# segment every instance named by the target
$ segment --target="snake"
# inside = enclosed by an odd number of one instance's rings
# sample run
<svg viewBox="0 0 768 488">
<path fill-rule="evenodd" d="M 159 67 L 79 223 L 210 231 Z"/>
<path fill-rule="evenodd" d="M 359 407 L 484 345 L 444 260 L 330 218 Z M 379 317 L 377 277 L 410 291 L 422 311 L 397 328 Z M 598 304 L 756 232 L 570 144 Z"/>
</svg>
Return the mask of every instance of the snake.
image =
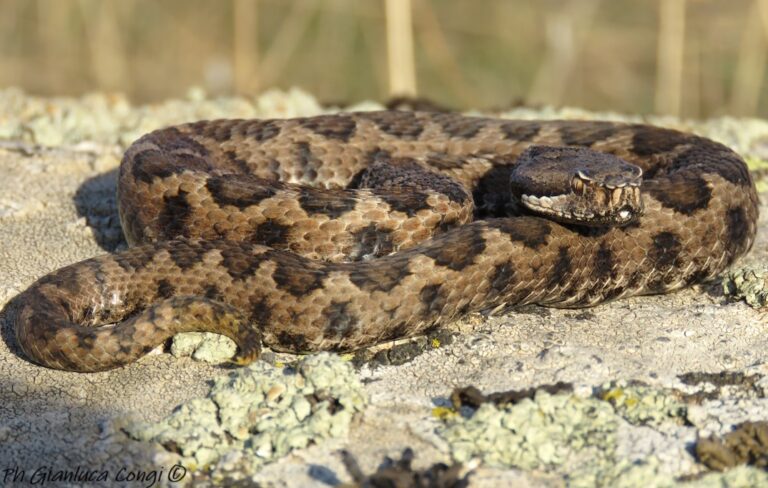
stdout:
<svg viewBox="0 0 768 488">
<path fill-rule="evenodd" d="M 117 179 L 118 212 L 128 246 L 125 250 L 88 259 L 45 275 L 16 297 L 9 322 L 22 354 L 32 362 L 50 368 L 81 372 L 105 371 L 132 363 L 179 332 L 204 331 L 226 335 L 237 343 L 236 364 L 246 364 L 258 358 L 263 345 L 281 352 L 349 351 L 426 332 L 472 312 L 505 310 L 528 304 L 568 308 L 587 307 L 628 296 L 664 293 L 713 278 L 750 249 L 756 234 L 759 198 L 744 159 L 725 145 L 700 136 L 652 125 L 588 120 L 517 120 L 432 112 L 380 111 L 327 114 L 301 118 L 199 121 L 156 130 L 137 139 L 124 153 Z"/>
</svg>

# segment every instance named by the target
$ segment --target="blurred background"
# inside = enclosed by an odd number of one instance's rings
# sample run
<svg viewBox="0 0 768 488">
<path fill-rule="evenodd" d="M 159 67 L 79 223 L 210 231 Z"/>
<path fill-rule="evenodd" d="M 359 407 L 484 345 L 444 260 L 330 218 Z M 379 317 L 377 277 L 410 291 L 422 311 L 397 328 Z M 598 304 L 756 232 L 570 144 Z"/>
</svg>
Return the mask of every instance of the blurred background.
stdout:
<svg viewBox="0 0 768 488">
<path fill-rule="evenodd" d="M 721 115 L 768 116 L 765 74 L 768 49 L 768 0 L 0 0 L 0 87 L 18 86 L 33 95 L 78 95 L 95 91 L 122 92 L 138 103 L 182 95 L 191 87 L 202 87 L 209 95 L 256 94 L 270 88 L 302 87 L 326 103 L 349 104 L 366 99 L 385 100 L 394 95 L 419 95 L 446 107 L 487 109 L 546 104 L 625 112 L 703 117 Z"/>
</svg>

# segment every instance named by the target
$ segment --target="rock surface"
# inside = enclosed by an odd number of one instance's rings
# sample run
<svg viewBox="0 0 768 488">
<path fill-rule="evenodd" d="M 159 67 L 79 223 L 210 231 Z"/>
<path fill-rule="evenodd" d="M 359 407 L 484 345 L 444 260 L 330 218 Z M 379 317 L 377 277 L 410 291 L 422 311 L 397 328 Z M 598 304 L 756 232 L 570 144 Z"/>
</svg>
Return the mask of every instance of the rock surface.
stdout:
<svg viewBox="0 0 768 488">
<path fill-rule="evenodd" d="M 692 455 L 696 439 L 727 435 L 738 424 L 768 420 L 768 320 L 765 313 L 725 296 L 720 282 L 662 296 L 633 298 L 580 311 L 529 307 L 497 317 L 472 316 L 448 327 L 455 334 L 451 342 L 425 341 L 425 352 L 398 366 L 365 363 L 352 372 L 368 405 L 352 417 L 347 433 L 297 444 L 257 466 L 240 464 L 235 454 L 225 459 L 256 483 L 279 486 L 325 486 L 352 481 L 341 450 L 352 453 L 362 473 L 375 473 L 385 457 L 397 458 L 407 447 L 414 451 L 413 469 L 471 459 L 470 486 L 558 486 L 579 481 L 633 487 L 653 480 L 662 486 L 698 477 L 698 486 L 741 486 L 768 482 L 764 471 L 747 465 L 713 474 Z M 206 118 L 229 117 L 285 117 L 330 112 L 301 91 L 267 93 L 256 99 L 209 99 L 194 90 L 186 99 L 135 108 L 118 96 L 93 95 L 79 99 L 43 99 L 30 97 L 17 90 L 0 90 L 0 304 L 4 304 L 37 278 L 61 266 L 124 246 L 115 209 L 115 172 L 122 150 L 136 137 L 159 126 Z M 192 472 L 205 467 L 180 461 L 178 443 L 138 441 L 126 433 L 171 418 L 176 407 L 189 402 L 203 402 L 217 379 L 233 373 L 213 363 L 156 353 L 120 370 L 88 375 L 46 370 L 19 357 L 3 311 L 0 319 L 0 485 L 46 478 L 53 487 L 68 475 L 75 486 L 106 476 L 111 483 L 144 487 L 153 475 L 164 483 L 186 470 L 182 481 L 212 482 L 211 474 Z M 758 177 L 768 171 L 768 121 L 726 119 L 689 122 L 656 117 L 645 121 L 691 130 L 726 143 L 746 156 Z M 558 382 L 573 383 L 573 392 L 561 395 L 539 394 L 512 407 L 481 406 L 477 411 L 451 408 L 451 390 L 471 384 L 484 393 L 534 387 Z M 752 251 L 738 266 L 762 270 L 768 254 L 768 209 L 762 205 L 757 241 Z M 561 117 L 622 119 L 617 114 L 593 114 L 577 110 L 519 109 L 502 115 L 510 118 Z M 525 432 L 526 445 L 522 457 L 502 456 L 488 442 L 488 435 L 511 440 Z M 196 338 L 176 346 L 175 353 L 201 358 L 218 356 Z M 267 354 L 271 364 L 294 363 L 296 356 Z M 572 460 L 589 453 L 593 461 L 579 469 Z M 686 422 L 668 413 L 684 404 Z M 733 276 L 766 276 L 750 270 Z M 349 109 L 380 108 L 375 104 L 362 104 Z M 553 429 L 561 437 L 553 441 L 545 429 Z M 642 381 L 645 389 L 632 389 L 633 381 Z M 598 431 L 605 443 L 589 436 Z M 548 417 L 526 421 L 537 413 Z"/>
</svg>

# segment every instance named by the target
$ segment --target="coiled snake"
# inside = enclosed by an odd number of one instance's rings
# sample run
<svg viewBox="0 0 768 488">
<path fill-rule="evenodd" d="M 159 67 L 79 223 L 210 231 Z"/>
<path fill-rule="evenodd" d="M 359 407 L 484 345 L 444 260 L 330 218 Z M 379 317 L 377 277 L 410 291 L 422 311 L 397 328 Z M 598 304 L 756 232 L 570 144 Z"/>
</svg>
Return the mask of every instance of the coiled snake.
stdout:
<svg viewBox="0 0 768 488">
<path fill-rule="evenodd" d="M 230 336 L 238 344 L 238 362 L 245 363 L 257 358 L 262 342 L 279 351 L 349 350 L 418 333 L 471 311 L 528 303 L 565 307 L 582 307 L 630 295 L 660 293 L 713 277 L 750 249 L 756 233 L 757 195 L 745 162 L 729 148 L 705 138 L 652 126 L 588 121 L 522 121 L 466 117 L 456 114 L 386 111 L 279 120 L 224 120 L 199 122 L 155 131 L 138 139 L 125 153 L 118 180 L 118 206 L 129 250 L 82 261 L 44 276 L 20 295 L 10 321 L 22 350 L 30 360 L 48 367 L 77 371 L 100 371 L 130 363 L 179 331 L 212 331 Z"/>
</svg>

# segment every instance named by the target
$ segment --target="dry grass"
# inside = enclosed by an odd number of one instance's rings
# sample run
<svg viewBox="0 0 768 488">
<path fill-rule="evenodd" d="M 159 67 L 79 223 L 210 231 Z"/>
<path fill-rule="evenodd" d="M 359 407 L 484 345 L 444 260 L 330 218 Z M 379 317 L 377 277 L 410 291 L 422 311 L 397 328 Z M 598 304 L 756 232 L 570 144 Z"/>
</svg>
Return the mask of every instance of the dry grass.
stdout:
<svg viewBox="0 0 768 488">
<path fill-rule="evenodd" d="M 352 102 L 368 98 L 383 99 L 394 93 L 417 94 L 454 107 L 498 107 L 520 102 L 583 106 L 590 109 L 703 116 L 724 114 L 768 116 L 765 75 L 768 43 L 768 0 L 305 0 L 0 0 L 0 86 L 16 85 L 36 94 L 68 95 L 98 90 L 127 92 L 134 100 L 145 101 L 183 94 L 190 86 L 202 86 L 211 94 L 254 94 L 271 87 L 301 86 L 329 102 Z"/>
<path fill-rule="evenodd" d="M 655 108 L 657 113 L 662 113 L 676 116 L 680 115 L 682 104 L 682 88 L 684 67 L 686 6 L 686 0 L 660 0 L 659 5 L 659 31 L 657 47 L 657 79 L 655 91 Z"/>
<path fill-rule="evenodd" d="M 414 53 L 412 11 L 411 0 L 385 0 L 387 51 L 389 81 L 389 92 L 396 96 L 416 96 L 417 92 Z"/>
</svg>

